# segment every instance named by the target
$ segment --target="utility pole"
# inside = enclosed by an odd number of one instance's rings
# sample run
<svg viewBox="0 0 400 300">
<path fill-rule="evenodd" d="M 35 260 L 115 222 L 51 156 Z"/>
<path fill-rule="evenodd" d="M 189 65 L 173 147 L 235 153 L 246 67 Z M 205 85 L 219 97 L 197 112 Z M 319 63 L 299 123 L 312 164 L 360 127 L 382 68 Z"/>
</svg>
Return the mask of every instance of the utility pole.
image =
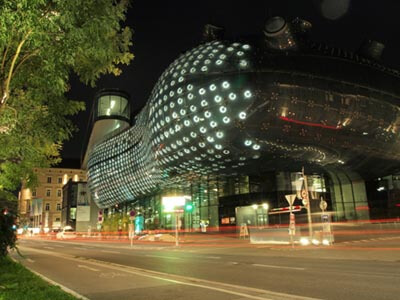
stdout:
<svg viewBox="0 0 400 300">
<path fill-rule="evenodd" d="M 302 167 L 302 175 L 304 183 L 305 191 L 305 198 L 303 198 L 303 202 L 305 199 L 307 203 L 306 204 L 307 214 L 308 222 L 309 236 L 310 240 L 312 239 L 313 235 L 312 226 L 311 211 L 311 207 L 309 195 L 308 186 L 308 182 L 307 177 L 304 172 L 304 167 Z"/>
</svg>

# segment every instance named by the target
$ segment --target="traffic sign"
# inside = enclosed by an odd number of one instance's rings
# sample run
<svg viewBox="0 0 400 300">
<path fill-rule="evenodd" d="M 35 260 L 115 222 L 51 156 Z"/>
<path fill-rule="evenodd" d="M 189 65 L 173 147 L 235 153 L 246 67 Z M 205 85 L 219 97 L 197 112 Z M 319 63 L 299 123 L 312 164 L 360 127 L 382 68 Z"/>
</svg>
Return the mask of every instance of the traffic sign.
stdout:
<svg viewBox="0 0 400 300">
<path fill-rule="evenodd" d="M 301 193 L 302 200 L 303 199 L 308 199 L 308 192 L 307 194 L 306 190 L 302 190 Z"/>
<path fill-rule="evenodd" d="M 131 210 L 129 214 L 131 216 L 129 217 L 132 222 L 134 220 L 136 215 L 136 211 L 135 210 Z"/>
<path fill-rule="evenodd" d="M 321 200 L 320 205 L 319 206 L 322 211 L 325 211 L 327 208 L 327 202 L 325 200 Z"/>
<path fill-rule="evenodd" d="M 289 206 L 292 206 L 296 198 L 296 194 L 288 194 L 290 195 L 285 195 L 285 197 L 289 204 Z"/>
<path fill-rule="evenodd" d="M 103 212 L 104 211 L 100 210 L 98 212 L 98 223 L 102 223 L 103 221 Z"/>
</svg>

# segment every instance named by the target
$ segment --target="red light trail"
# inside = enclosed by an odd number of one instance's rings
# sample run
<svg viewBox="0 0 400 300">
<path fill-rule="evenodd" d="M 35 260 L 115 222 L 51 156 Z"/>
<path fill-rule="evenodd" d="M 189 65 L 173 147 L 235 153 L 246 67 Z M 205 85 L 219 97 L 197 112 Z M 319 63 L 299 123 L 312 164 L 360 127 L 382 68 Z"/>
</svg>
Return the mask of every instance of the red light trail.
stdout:
<svg viewBox="0 0 400 300">
<path fill-rule="evenodd" d="M 336 130 L 342 129 L 342 127 L 340 126 L 336 126 L 324 125 L 324 124 L 308 122 L 296 120 L 289 118 L 281 116 L 280 115 L 279 119 L 289 122 L 301 125 L 309 126 L 314 127 L 319 127 L 327 129 Z"/>
</svg>

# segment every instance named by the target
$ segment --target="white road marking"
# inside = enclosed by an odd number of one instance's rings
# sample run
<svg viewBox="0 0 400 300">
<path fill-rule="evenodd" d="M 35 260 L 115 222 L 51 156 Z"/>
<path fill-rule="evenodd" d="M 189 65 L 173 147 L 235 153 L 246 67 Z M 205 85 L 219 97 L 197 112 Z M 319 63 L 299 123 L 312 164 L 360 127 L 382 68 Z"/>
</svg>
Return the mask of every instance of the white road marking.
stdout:
<svg viewBox="0 0 400 300">
<path fill-rule="evenodd" d="M 44 247 L 42 248 L 53 250 L 55 248 L 51 247 Z"/>
<path fill-rule="evenodd" d="M 92 268 L 88 266 L 84 265 L 79 265 L 78 263 L 78 268 L 82 268 L 97 272 L 100 270 L 93 268 Z"/>
<path fill-rule="evenodd" d="M 75 257 L 71 255 L 37 249 L 24 246 L 19 247 L 24 248 L 30 251 L 53 256 L 77 262 L 82 262 L 103 268 L 108 268 L 117 271 L 136 275 L 137 276 L 145 277 L 168 282 L 183 285 L 217 291 L 224 293 L 242 297 L 242 298 L 260 300 L 279 300 L 283 299 L 288 300 L 322 300 L 318 298 L 312 298 L 304 296 L 300 296 L 284 293 L 275 292 L 268 290 L 230 284 L 214 281 L 207 280 L 186 276 L 174 275 L 150 270 L 97 260 L 93 259 L 87 260 Z M 232 289 L 234 289 L 241 291 L 237 292 Z M 255 293 L 259 295 L 259 296 L 253 294 Z"/>
<path fill-rule="evenodd" d="M 228 262 L 231 264 L 236 265 L 240 264 L 237 262 Z"/>
<path fill-rule="evenodd" d="M 84 250 L 89 250 L 87 248 L 81 247 L 73 247 L 73 249 Z"/>
<path fill-rule="evenodd" d="M 205 258 L 214 259 L 221 259 L 221 257 L 215 256 L 205 256 Z"/>
<path fill-rule="evenodd" d="M 54 281 L 47 277 L 37 272 L 30 269 L 30 271 L 40 277 L 44 280 L 48 282 L 53 285 L 58 286 L 64 291 L 74 296 L 78 299 L 85 300 L 90 300 L 90 299 L 78 293 L 73 290 L 66 287 L 59 283 Z"/>
<path fill-rule="evenodd" d="M 176 257 L 167 256 L 151 255 L 145 255 L 148 257 L 154 257 L 161 258 L 172 259 L 179 260 L 182 258 Z"/>
<path fill-rule="evenodd" d="M 273 265 L 257 264 L 252 264 L 253 266 L 260 267 L 272 268 L 283 269 L 301 270 L 305 270 L 305 268 L 294 267 L 280 266 Z"/>
<path fill-rule="evenodd" d="M 122 277 L 126 277 L 130 275 L 126 274 L 113 272 L 106 273 L 104 272 L 99 275 L 100 278 L 109 278 Z"/>
<path fill-rule="evenodd" d="M 101 252 L 108 253 L 120 254 L 121 253 L 117 251 L 105 250 L 101 250 Z"/>
<path fill-rule="evenodd" d="M 29 258 L 26 259 L 26 260 L 31 263 L 34 263 L 35 261 Z"/>
</svg>

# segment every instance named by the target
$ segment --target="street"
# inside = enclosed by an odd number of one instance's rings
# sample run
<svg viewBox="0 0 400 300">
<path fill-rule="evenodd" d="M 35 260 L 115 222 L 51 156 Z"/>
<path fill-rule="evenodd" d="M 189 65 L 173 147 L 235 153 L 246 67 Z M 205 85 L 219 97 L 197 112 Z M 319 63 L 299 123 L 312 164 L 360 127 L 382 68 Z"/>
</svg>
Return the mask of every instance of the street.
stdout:
<svg viewBox="0 0 400 300">
<path fill-rule="evenodd" d="M 132 247 L 125 243 L 82 241 L 59 241 L 28 239 L 20 239 L 19 246 L 24 258 L 14 253 L 13 257 L 29 268 L 89 299 L 256 299 L 397 299 L 399 292 L 400 264 L 399 237 L 395 236 L 333 247 L 283 247 L 260 245 L 245 247 L 240 243 L 227 246 L 210 245 L 201 247 L 194 245 L 179 247 L 168 245 L 136 244 Z"/>
</svg>

